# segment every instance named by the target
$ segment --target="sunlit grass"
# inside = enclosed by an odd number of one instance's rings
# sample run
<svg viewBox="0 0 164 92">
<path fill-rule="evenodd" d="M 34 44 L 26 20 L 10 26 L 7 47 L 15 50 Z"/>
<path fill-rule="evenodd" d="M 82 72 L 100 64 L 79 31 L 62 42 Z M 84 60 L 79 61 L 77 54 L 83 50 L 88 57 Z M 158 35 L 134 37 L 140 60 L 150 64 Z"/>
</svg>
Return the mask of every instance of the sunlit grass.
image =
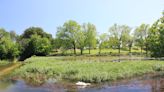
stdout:
<svg viewBox="0 0 164 92">
<path fill-rule="evenodd" d="M 3 65 L 9 64 L 9 62 L 4 60 L 2 60 L 4 61 L 0 60 L 0 66 Z"/>
<path fill-rule="evenodd" d="M 101 55 L 118 55 L 118 49 L 113 49 L 109 48 L 111 49 L 102 49 L 101 51 Z M 90 51 L 90 55 L 98 55 L 99 53 L 99 49 L 91 49 Z M 73 55 L 74 53 L 73 49 L 69 50 L 65 50 L 63 54 L 68 55 Z M 132 48 L 131 53 L 136 54 L 140 54 L 141 53 L 140 49 L 133 49 Z M 121 53 L 119 54 L 123 55 L 127 55 L 130 53 L 128 52 L 130 51 L 126 50 L 121 49 Z M 88 55 L 89 54 L 89 50 L 87 49 L 86 48 L 83 52 L 83 55 Z M 52 54 L 61 54 L 63 53 L 59 50 L 60 51 L 51 53 Z M 76 49 L 76 54 L 79 55 L 80 55 L 80 50 L 78 49 Z M 144 53 L 145 53 L 144 49 L 143 52 Z"/>
</svg>

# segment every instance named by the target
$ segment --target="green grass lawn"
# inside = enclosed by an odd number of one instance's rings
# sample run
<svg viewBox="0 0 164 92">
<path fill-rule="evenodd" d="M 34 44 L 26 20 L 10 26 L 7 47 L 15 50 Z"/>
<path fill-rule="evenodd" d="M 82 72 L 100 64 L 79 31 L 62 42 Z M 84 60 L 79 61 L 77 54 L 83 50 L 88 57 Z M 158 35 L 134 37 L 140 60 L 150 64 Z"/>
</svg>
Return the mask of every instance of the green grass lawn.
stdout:
<svg viewBox="0 0 164 92">
<path fill-rule="evenodd" d="M 108 55 L 117 55 L 118 53 L 118 49 L 102 49 L 101 51 L 101 55 L 105 55 L 103 54 Z M 99 49 L 91 49 L 91 51 L 90 55 L 95 55 L 99 54 Z M 66 50 L 64 53 L 65 55 L 69 55 L 74 54 L 74 51 L 72 50 Z M 137 49 L 132 49 L 131 53 L 132 51 L 132 54 L 138 54 L 139 56 L 140 52 L 140 49 L 135 50 Z M 119 54 L 124 55 L 128 55 L 129 53 L 129 51 L 127 50 L 121 50 L 121 53 Z M 89 52 L 86 48 L 83 52 L 84 55 L 88 55 L 89 53 Z M 60 54 L 63 52 L 60 51 L 58 52 L 53 52 L 50 54 Z M 80 51 L 81 50 L 77 49 L 76 50 L 77 55 L 80 55 Z M 144 49 L 143 52 L 144 53 L 145 53 Z"/>
<path fill-rule="evenodd" d="M 90 60 L 75 60 L 77 61 L 69 60 L 63 60 L 65 61 L 58 59 L 61 57 L 33 57 L 26 60 L 23 66 L 16 70 L 13 74 L 13 76 L 22 78 L 28 80 L 32 81 L 35 83 L 40 83 L 45 82 L 42 80 L 45 80 L 49 78 L 54 78 L 58 80 L 62 80 L 77 81 L 81 81 L 95 83 L 100 82 L 109 81 L 126 78 L 131 77 L 138 75 L 141 75 L 147 73 L 152 73 L 158 71 L 164 71 L 164 62 L 162 61 L 134 61 L 114 62 L 97 62 Z"/>
</svg>

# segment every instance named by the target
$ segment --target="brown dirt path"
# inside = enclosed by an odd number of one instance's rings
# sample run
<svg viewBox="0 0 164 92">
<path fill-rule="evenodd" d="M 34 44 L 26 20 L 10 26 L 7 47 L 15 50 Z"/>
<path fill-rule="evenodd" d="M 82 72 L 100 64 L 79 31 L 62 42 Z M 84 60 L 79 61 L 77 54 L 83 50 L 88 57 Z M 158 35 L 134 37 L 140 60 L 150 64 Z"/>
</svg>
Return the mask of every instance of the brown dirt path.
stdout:
<svg viewBox="0 0 164 92">
<path fill-rule="evenodd" d="M 4 76 L 8 74 L 13 70 L 17 68 L 22 64 L 20 63 L 13 63 L 6 65 L 0 68 L 0 79 Z"/>
</svg>

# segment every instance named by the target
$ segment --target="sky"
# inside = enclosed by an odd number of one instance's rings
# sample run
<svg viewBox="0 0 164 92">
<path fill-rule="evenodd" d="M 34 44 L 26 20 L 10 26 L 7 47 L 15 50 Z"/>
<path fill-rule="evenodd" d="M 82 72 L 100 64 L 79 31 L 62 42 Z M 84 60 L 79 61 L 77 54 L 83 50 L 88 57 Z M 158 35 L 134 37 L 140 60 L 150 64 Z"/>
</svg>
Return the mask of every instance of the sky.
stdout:
<svg viewBox="0 0 164 92">
<path fill-rule="evenodd" d="M 66 21 L 71 20 L 77 21 L 80 24 L 87 23 L 89 22 L 95 25 L 99 34 L 100 33 L 108 32 L 109 27 L 116 23 L 121 25 L 125 24 L 133 28 L 137 27 L 138 26 L 142 23 L 151 24 L 156 21 L 156 20 L 162 16 L 162 12 L 164 9 L 164 1 L 162 0 L 0 0 L 0 28 L 4 28 L 8 31 L 14 30 L 18 34 L 22 34 L 24 30 L 31 26 L 43 28 L 45 32 L 51 33 L 54 37 L 58 26 L 62 26 Z"/>
</svg>

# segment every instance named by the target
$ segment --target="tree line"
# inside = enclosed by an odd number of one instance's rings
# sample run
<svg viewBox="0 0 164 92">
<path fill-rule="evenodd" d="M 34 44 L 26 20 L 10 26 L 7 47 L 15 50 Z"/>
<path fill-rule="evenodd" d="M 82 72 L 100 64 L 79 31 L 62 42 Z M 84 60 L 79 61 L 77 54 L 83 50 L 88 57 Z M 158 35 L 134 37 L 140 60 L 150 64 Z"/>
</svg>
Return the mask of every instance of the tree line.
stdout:
<svg viewBox="0 0 164 92">
<path fill-rule="evenodd" d="M 145 51 L 146 55 L 150 55 L 154 57 L 163 57 L 164 55 L 164 12 L 161 18 L 160 18 L 151 25 L 146 24 L 142 24 L 136 28 L 134 29 L 133 29 L 127 25 L 121 25 L 115 24 L 110 27 L 108 33 L 98 34 L 95 25 L 91 23 L 85 23 L 81 25 L 75 21 L 73 20 L 66 21 L 63 25 L 57 27 L 57 32 L 54 39 L 52 35 L 44 31 L 42 28 L 38 27 L 32 27 L 25 29 L 25 30 L 22 35 L 18 35 L 13 31 L 7 32 L 5 29 L 1 28 L 0 31 L 0 58 L 1 60 L 6 59 L 12 60 L 12 61 L 17 59 L 21 60 L 25 60 L 25 59 L 30 57 L 33 55 L 41 56 L 45 56 L 49 54 L 53 49 L 59 50 L 63 52 L 72 49 L 75 55 L 77 54 L 76 50 L 79 49 L 82 56 L 84 50 L 87 49 L 89 54 L 91 53 L 91 49 L 99 49 L 99 54 L 101 54 L 101 50 L 105 48 L 107 49 L 111 48 L 114 49 L 118 49 L 118 53 L 120 54 L 122 48 L 123 49 L 129 50 L 129 53 L 131 53 L 132 47 L 136 46 L 140 48 L 141 52 Z"/>
</svg>

